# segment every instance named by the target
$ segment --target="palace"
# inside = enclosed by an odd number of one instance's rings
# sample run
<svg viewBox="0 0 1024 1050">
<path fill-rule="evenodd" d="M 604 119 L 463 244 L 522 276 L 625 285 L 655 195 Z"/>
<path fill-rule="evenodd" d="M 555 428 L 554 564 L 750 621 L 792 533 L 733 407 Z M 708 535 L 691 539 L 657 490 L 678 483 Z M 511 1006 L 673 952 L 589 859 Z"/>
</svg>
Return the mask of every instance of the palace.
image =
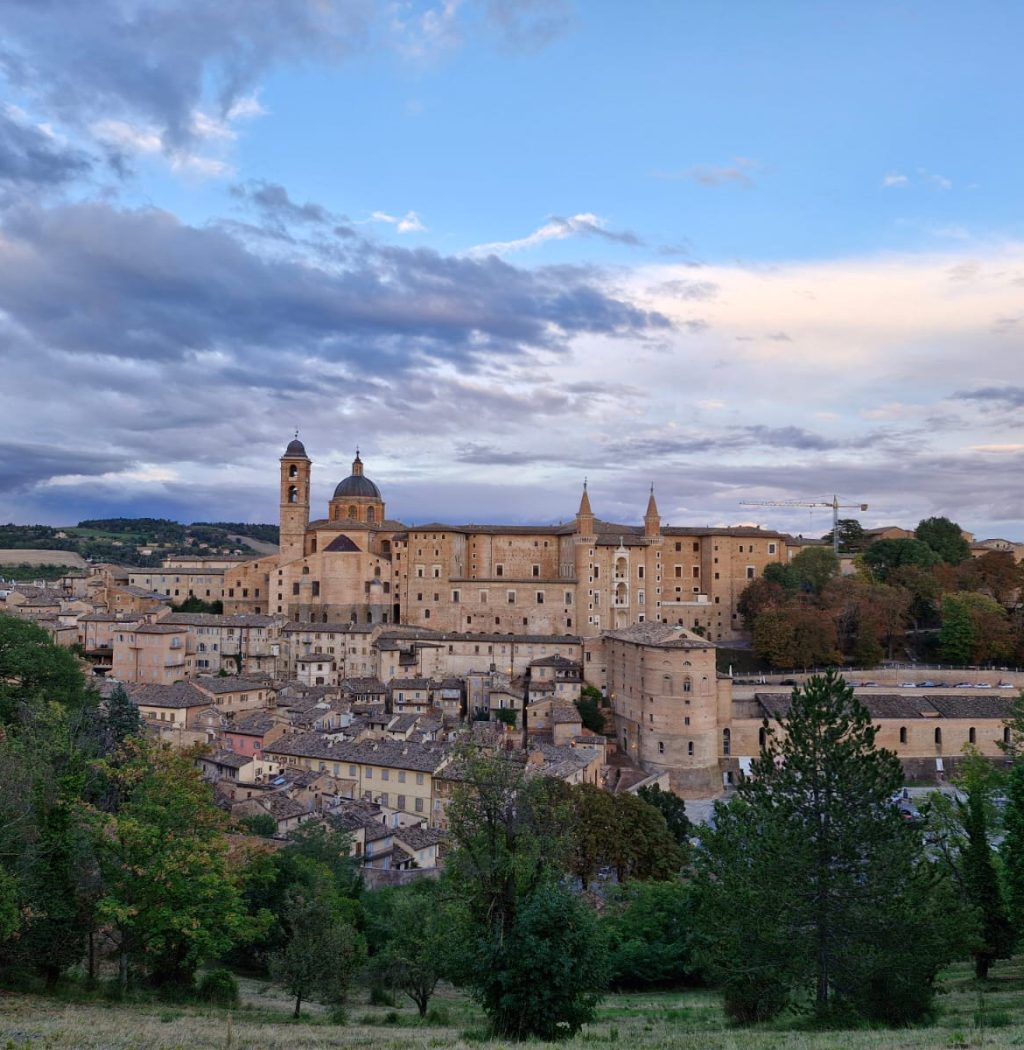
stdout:
<svg viewBox="0 0 1024 1050">
<path fill-rule="evenodd" d="M 295 438 L 280 459 L 280 552 L 228 567 L 224 577 L 224 612 L 281 615 L 293 621 L 410 624 L 447 632 L 568 635 L 597 640 L 603 632 L 651 621 L 685 627 L 712 641 L 728 642 L 741 636 L 738 598 L 749 581 L 761 575 L 768 563 L 788 561 L 794 541 L 784 534 L 752 527 L 663 527 L 652 487 L 642 526 L 610 523 L 595 517 L 585 483 L 575 519 L 564 525 L 462 525 L 435 523 L 413 527 L 388 518 L 380 489 L 365 473 L 358 450 L 349 476 L 337 484 L 324 518 L 310 520 L 311 461 L 302 442 Z"/>
</svg>

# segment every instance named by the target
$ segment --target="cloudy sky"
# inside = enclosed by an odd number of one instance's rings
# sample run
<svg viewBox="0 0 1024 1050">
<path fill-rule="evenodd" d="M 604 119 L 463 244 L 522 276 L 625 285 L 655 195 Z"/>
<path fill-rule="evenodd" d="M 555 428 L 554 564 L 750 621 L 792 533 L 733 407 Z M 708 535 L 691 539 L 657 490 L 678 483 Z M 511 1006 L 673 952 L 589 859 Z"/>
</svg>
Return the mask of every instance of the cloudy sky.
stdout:
<svg viewBox="0 0 1024 1050">
<path fill-rule="evenodd" d="M 841 0 L 657 0 L 631 5 L 602 0 L 4 0 L 0 26 L 0 521 L 66 523 L 90 516 L 159 514 L 185 520 L 276 520 L 278 456 L 297 428 L 314 462 L 314 500 L 322 508 L 358 446 L 393 515 L 407 521 L 554 521 L 573 515 L 586 476 L 597 515 L 639 521 L 652 481 L 669 524 L 754 522 L 814 535 L 830 526 L 826 510 L 744 507 L 743 500 L 865 501 L 869 526 L 947 513 L 980 535 L 1024 539 L 1024 146 L 1020 117 L 1024 7 L 1014 0 Z"/>
</svg>

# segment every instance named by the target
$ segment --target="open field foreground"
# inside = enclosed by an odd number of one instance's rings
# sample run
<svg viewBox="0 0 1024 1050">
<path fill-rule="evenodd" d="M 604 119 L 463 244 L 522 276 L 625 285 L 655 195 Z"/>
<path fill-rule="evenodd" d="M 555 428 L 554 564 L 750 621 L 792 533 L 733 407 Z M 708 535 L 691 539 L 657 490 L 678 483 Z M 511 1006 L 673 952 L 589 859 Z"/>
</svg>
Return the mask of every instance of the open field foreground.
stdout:
<svg viewBox="0 0 1024 1050">
<path fill-rule="evenodd" d="M 465 997 L 447 987 L 433 999 L 434 1023 L 418 1024 L 414 1011 L 399 1000 L 396 1008 L 369 1006 L 361 990 L 349 1001 L 347 1025 L 330 1024 L 324 1007 L 306 1003 L 302 1021 L 290 1020 L 290 1003 L 279 989 L 251 980 L 242 980 L 243 1005 L 235 1011 L 155 1003 L 121 1005 L 100 1000 L 75 1002 L 19 993 L 0 993 L 0 1046 L 7 1050 L 215 1050 L 318 1050 L 337 1047 L 382 1050 L 463 1050 L 482 1046 L 496 1049 L 518 1045 L 484 1038 L 482 1015 Z M 938 1013 L 932 1025 L 901 1030 L 871 1029 L 811 1031 L 798 1018 L 753 1028 L 732 1028 L 726 1024 L 716 994 L 702 990 L 663 993 L 607 996 L 600 1009 L 598 1021 L 562 1047 L 606 1044 L 641 1050 L 708 1048 L 715 1050 L 821 1050 L 841 1046 L 846 1050 L 910 1050 L 918 1048 L 1024 1047 L 1024 959 L 995 967 L 991 981 L 979 986 L 965 964 L 944 975 Z"/>
</svg>

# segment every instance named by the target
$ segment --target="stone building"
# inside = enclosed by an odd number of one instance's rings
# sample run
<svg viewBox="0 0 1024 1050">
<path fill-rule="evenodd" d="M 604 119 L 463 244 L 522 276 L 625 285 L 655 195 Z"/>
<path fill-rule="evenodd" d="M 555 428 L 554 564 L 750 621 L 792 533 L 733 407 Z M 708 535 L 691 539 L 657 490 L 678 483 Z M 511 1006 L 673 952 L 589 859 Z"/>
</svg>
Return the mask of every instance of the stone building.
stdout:
<svg viewBox="0 0 1024 1050">
<path fill-rule="evenodd" d="M 277 614 L 297 622 L 415 625 L 455 634 L 568 635 L 597 640 L 603 632 L 649 621 L 669 623 L 696 631 L 713 640 L 731 640 L 739 635 L 738 598 L 745 586 L 769 564 L 788 560 L 786 535 L 756 528 L 663 527 L 652 489 L 641 526 L 605 522 L 595 516 L 585 485 L 575 518 L 562 525 L 462 525 L 437 523 L 412 527 L 388 518 L 380 489 L 366 474 L 358 452 L 350 475 L 337 485 L 324 518 L 310 520 L 311 462 L 301 441 L 294 439 L 281 457 L 279 475 L 281 538 L 278 553 L 227 567 L 224 577 L 225 613 Z"/>
</svg>

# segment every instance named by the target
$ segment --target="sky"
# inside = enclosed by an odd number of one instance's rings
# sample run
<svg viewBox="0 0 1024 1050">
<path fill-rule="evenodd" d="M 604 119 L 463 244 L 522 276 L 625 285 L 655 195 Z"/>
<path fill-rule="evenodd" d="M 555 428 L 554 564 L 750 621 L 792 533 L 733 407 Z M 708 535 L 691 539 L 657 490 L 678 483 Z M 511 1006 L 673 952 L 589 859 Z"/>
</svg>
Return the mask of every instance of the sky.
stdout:
<svg viewBox="0 0 1024 1050">
<path fill-rule="evenodd" d="M 815 536 L 831 527 L 827 508 L 750 505 L 771 502 L 868 504 L 865 527 L 948 515 L 979 536 L 1024 540 L 1024 132 L 1020 117 L 1024 7 L 1015 1 L 644 0 L 169 0 L 5 0 L 0 7 L 0 522 L 63 524 L 116 515 L 275 522 L 280 454 L 297 429 L 313 461 L 313 516 L 320 516 L 358 448 L 393 517 L 408 522 L 549 522 L 571 519 L 586 478 L 595 514 L 610 521 L 639 522 L 653 483 L 664 524 L 757 524 Z"/>
</svg>

